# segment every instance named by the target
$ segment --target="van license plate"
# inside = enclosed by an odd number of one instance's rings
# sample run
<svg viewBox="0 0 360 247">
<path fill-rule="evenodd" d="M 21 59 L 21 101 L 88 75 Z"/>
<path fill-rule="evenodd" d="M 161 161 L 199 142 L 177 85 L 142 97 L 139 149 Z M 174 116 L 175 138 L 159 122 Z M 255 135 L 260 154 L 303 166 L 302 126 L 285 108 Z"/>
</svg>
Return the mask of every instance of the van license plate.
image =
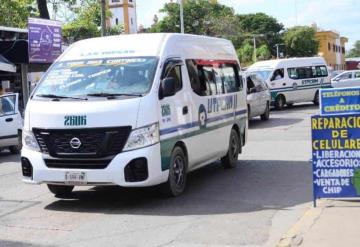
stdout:
<svg viewBox="0 0 360 247">
<path fill-rule="evenodd" d="M 85 172 L 66 172 L 65 175 L 65 184 L 70 185 L 86 185 L 87 183 L 87 177 Z"/>
</svg>

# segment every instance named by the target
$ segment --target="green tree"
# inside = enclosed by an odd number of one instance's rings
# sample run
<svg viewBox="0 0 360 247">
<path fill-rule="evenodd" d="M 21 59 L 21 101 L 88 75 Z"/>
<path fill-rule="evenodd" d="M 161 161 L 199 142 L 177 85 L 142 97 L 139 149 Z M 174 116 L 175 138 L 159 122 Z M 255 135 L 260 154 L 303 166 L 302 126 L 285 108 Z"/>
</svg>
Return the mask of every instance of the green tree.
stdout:
<svg viewBox="0 0 360 247">
<path fill-rule="evenodd" d="M 83 0 L 81 6 L 73 9 L 75 15 L 75 19 L 63 25 L 63 38 L 66 43 L 71 43 L 83 39 L 101 36 L 100 25 L 101 27 L 101 9 L 100 5 L 97 0 Z M 107 34 L 112 35 L 123 33 L 124 29 L 122 25 L 118 25 L 107 30 Z M 111 16 L 111 12 L 107 10 L 106 14 L 109 18 Z"/>
<path fill-rule="evenodd" d="M 284 29 L 283 24 L 279 23 L 276 19 L 263 13 L 257 13 L 253 14 L 245 14 L 237 16 L 238 20 L 238 24 L 241 31 L 240 37 L 242 42 L 250 42 L 255 34 L 257 42 L 261 45 L 266 44 L 271 54 L 275 55 L 276 53 L 275 45 L 281 43 L 282 41 L 281 33 Z"/>
<path fill-rule="evenodd" d="M 259 60 L 267 60 L 271 58 L 271 53 L 267 45 L 265 44 L 262 45 L 258 48 L 257 48 L 256 52 L 258 61 Z"/>
<path fill-rule="evenodd" d="M 352 57 L 360 57 L 360 40 L 356 41 L 352 49 L 351 49 L 347 55 L 347 57 L 351 58 Z"/>
<path fill-rule="evenodd" d="M 0 25 L 4 26 L 8 26 L 21 28 L 25 28 L 27 25 L 27 21 L 29 16 L 34 16 L 36 13 L 36 9 L 34 4 L 34 0 L 1 0 L 0 9 Z"/>
<path fill-rule="evenodd" d="M 206 0 L 189 0 L 184 3 L 184 28 L 186 33 L 195 34 L 203 34 L 208 35 L 221 36 L 223 33 L 218 33 L 219 29 L 218 28 L 221 23 L 225 17 L 228 21 L 230 17 L 234 17 L 234 10 L 231 8 L 224 5 L 219 4 L 216 2 L 210 3 Z M 180 32 L 180 15 L 179 17 L 180 8 L 179 4 L 173 2 L 169 3 L 166 3 L 160 12 L 165 14 L 165 17 L 160 21 L 156 23 L 150 28 L 149 32 Z"/>
<path fill-rule="evenodd" d="M 286 30 L 283 37 L 286 49 L 286 55 L 294 57 L 307 57 L 317 55 L 319 47 L 319 42 L 316 40 L 315 35 L 316 31 L 313 28 L 305 26 L 295 26 L 297 27 L 290 28 Z"/>
<path fill-rule="evenodd" d="M 253 56 L 254 50 L 252 45 L 248 43 L 245 43 L 242 47 L 237 50 L 237 54 L 242 65 L 244 66 L 251 64 L 253 61 Z"/>
</svg>

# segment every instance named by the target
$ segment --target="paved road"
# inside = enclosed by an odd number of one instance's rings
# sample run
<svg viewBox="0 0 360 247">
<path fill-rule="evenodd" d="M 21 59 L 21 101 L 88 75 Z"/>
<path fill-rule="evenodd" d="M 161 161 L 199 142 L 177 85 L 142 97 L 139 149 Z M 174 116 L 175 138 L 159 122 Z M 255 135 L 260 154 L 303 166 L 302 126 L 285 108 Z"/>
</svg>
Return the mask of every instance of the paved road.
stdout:
<svg viewBox="0 0 360 247">
<path fill-rule="evenodd" d="M 77 188 L 72 199 L 64 200 L 54 198 L 47 190 L 45 185 L 36 186 L 26 185 L 21 182 L 21 172 L 18 157 L 5 153 L 0 154 L 0 246 L 130 246 L 270 246 L 274 246 L 283 234 L 297 221 L 311 201 L 311 167 L 308 161 L 311 155 L 310 132 L 310 116 L 316 112 L 316 108 L 310 105 L 303 105 L 279 112 L 273 110 L 270 121 L 262 122 L 257 119 L 250 121 L 249 141 L 240 157 L 238 167 L 231 170 L 223 170 L 217 162 L 190 174 L 188 188 L 184 195 L 178 198 L 164 199 L 153 189 L 123 189 L 116 187 Z"/>
</svg>

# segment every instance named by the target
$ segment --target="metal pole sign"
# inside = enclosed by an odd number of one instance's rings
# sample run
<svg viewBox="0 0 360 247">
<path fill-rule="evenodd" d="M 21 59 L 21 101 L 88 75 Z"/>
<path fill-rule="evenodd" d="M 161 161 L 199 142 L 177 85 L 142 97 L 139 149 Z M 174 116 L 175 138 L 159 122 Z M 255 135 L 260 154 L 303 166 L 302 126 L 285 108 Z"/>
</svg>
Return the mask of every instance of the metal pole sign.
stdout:
<svg viewBox="0 0 360 247">
<path fill-rule="evenodd" d="M 327 89 L 320 92 L 321 98 L 320 105 L 321 115 L 312 116 L 311 120 L 312 134 L 312 153 L 313 187 L 313 196 L 314 206 L 316 206 L 316 199 L 323 198 L 331 198 L 360 197 L 360 111 L 356 111 L 352 106 L 359 101 L 354 101 L 354 94 L 360 92 L 360 88 L 351 88 L 349 89 Z"/>
<path fill-rule="evenodd" d="M 51 63 L 55 61 L 58 56 L 62 53 L 62 36 L 61 23 L 57 21 L 35 18 L 29 18 L 28 21 L 28 30 L 29 28 L 28 41 L 29 63 Z"/>
</svg>

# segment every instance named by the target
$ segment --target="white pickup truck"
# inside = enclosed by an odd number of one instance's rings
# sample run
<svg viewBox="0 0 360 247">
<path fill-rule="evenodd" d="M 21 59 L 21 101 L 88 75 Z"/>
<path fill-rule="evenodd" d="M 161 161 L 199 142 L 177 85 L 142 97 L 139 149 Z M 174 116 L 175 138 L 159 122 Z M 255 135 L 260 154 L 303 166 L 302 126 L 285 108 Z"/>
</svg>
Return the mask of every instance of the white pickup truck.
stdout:
<svg viewBox="0 0 360 247">
<path fill-rule="evenodd" d="M 22 117 L 18 109 L 18 100 L 19 98 L 18 94 L 10 94 L 0 95 L 0 151 L 7 148 L 14 154 L 18 154 L 20 150 L 19 137 L 18 139 L 19 133 L 22 127 Z"/>
</svg>

